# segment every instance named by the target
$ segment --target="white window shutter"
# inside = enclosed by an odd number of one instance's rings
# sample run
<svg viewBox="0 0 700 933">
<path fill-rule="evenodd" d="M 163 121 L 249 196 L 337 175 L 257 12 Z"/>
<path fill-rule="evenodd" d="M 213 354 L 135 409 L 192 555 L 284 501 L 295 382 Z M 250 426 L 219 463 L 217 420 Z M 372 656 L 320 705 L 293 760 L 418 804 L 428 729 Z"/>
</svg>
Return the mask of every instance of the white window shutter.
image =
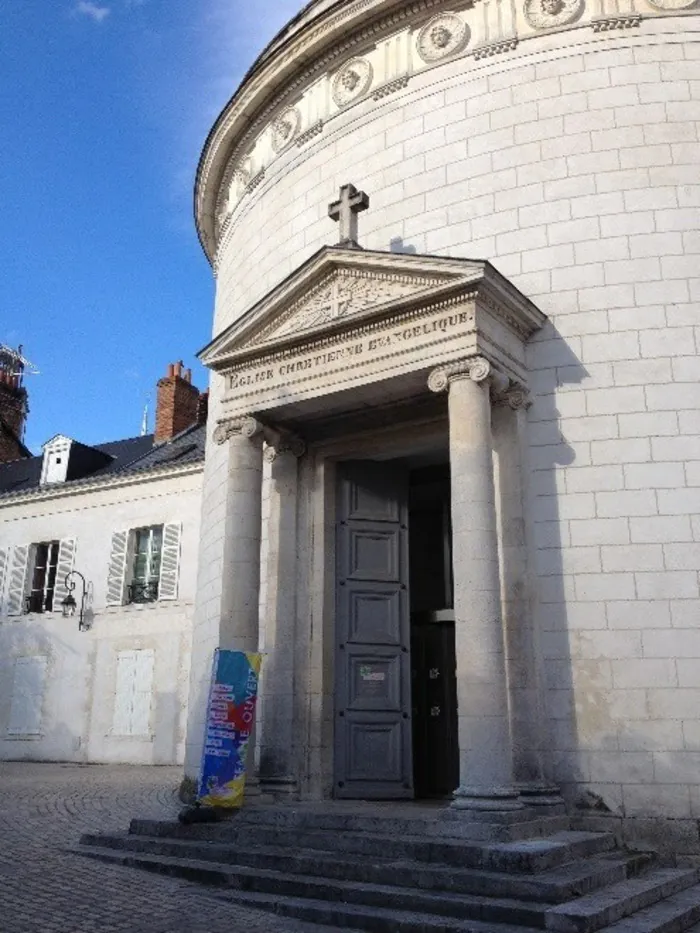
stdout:
<svg viewBox="0 0 700 933">
<path fill-rule="evenodd" d="M 145 736 L 150 734 L 150 720 L 154 663 L 154 652 L 151 648 L 144 650 L 128 650 L 119 652 L 117 659 L 117 670 L 113 727 L 112 731 L 114 735 L 127 736 Z"/>
<path fill-rule="evenodd" d="M 136 658 L 134 684 L 134 693 L 132 711 L 131 734 L 145 736 L 150 734 L 151 705 L 154 664 L 154 650 L 141 650 L 136 652 Z"/>
<path fill-rule="evenodd" d="M 0 549 L 0 615 L 3 610 L 3 601 L 5 589 L 5 584 L 10 554 L 9 549 Z"/>
<path fill-rule="evenodd" d="M 130 735 L 130 725 L 132 717 L 134 671 L 136 651 L 121 651 L 118 655 L 115 694 L 115 702 L 113 724 L 113 733 L 117 735 Z"/>
<path fill-rule="evenodd" d="M 120 531 L 113 534 L 112 539 L 110 559 L 108 572 L 107 593 L 107 605 L 122 605 L 124 601 L 124 595 L 129 535 L 129 531 Z"/>
<path fill-rule="evenodd" d="M 42 711 L 47 659 L 38 656 L 17 658 L 15 664 L 8 733 L 16 735 L 35 735 L 41 732 Z"/>
<path fill-rule="evenodd" d="M 13 616 L 22 614 L 24 610 L 24 600 L 26 589 L 28 561 L 30 548 L 26 545 L 14 547 L 10 571 L 7 610 L 7 614 Z"/>
<path fill-rule="evenodd" d="M 53 607 L 54 611 L 62 611 L 62 600 L 67 596 L 68 591 L 65 585 L 65 577 L 73 570 L 76 543 L 75 539 L 69 538 L 60 540 L 54 591 Z"/>
<path fill-rule="evenodd" d="M 178 594 L 180 559 L 181 524 L 177 523 L 164 525 L 159 586 L 159 599 L 164 600 L 176 599 Z"/>
</svg>

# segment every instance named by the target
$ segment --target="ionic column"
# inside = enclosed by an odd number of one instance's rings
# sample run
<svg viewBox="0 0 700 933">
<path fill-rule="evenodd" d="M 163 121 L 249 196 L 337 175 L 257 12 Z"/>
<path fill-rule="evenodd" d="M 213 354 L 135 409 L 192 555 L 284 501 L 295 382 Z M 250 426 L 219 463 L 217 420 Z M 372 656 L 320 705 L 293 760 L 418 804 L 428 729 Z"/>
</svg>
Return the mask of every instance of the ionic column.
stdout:
<svg viewBox="0 0 700 933">
<path fill-rule="evenodd" d="M 306 451 L 303 441 L 288 434 L 269 440 L 263 456 L 270 465 L 270 492 L 266 573 L 266 596 L 263 609 L 262 649 L 264 653 L 262 672 L 259 723 L 260 779 L 262 790 L 276 794 L 292 794 L 297 784 L 294 763 L 294 670 L 296 607 L 298 459 Z"/>
<path fill-rule="evenodd" d="M 429 388 L 435 392 L 448 391 L 455 629 L 460 760 L 460 785 L 455 792 L 453 807 L 465 809 L 501 811 L 519 809 L 522 805 L 513 786 L 512 757 L 504 645 L 492 452 L 490 386 L 496 376 L 487 360 L 476 357 L 435 370 L 429 377 Z"/>
<path fill-rule="evenodd" d="M 214 433 L 215 443 L 228 444 L 228 458 L 225 535 L 223 554 L 221 616 L 219 648 L 256 652 L 259 646 L 259 614 L 262 476 L 263 461 L 262 456 L 263 428 L 252 416 L 243 419 L 221 423 Z"/>
<path fill-rule="evenodd" d="M 513 754 L 513 778 L 525 806 L 543 806 L 560 805 L 562 801 L 557 787 L 545 779 L 543 764 L 543 728 L 541 652 L 532 606 L 526 535 L 526 516 L 523 469 L 524 463 L 526 412 L 531 403 L 528 391 L 521 385 L 511 382 L 505 391 L 492 394 L 492 424 L 495 458 L 495 486 L 500 535 L 502 597 L 505 646 L 511 709 L 511 730 Z"/>
<path fill-rule="evenodd" d="M 258 617 L 260 570 L 262 452 L 261 426 L 252 416 L 219 423 L 213 433 L 214 444 L 207 452 L 204 476 L 197 593 L 194 613 L 186 753 L 186 774 L 193 779 L 199 773 L 205 735 L 206 711 L 214 652 L 217 647 L 250 651 L 258 650 Z"/>
<path fill-rule="evenodd" d="M 256 653 L 259 649 L 260 554 L 261 545 L 262 519 L 263 426 L 252 417 L 221 423 L 214 433 L 215 443 L 228 443 L 228 460 L 225 533 L 223 554 L 221 616 L 219 648 Z M 246 753 L 246 769 L 245 800 L 259 797 L 260 791 L 255 756 L 257 725 L 254 725 Z"/>
</svg>

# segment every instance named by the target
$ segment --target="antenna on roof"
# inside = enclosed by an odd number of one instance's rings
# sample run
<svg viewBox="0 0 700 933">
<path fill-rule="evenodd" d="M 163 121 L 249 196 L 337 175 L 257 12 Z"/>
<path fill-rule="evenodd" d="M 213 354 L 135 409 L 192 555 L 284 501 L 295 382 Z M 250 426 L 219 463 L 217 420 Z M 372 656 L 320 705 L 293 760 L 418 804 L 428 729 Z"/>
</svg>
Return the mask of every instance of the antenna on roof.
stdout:
<svg viewBox="0 0 700 933">
<path fill-rule="evenodd" d="M 141 436 L 145 436 L 149 433 L 148 429 L 149 421 L 149 401 L 151 396 L 150 393 L 147 396 L 147 400 L 144 408 L 141 427 Z"/>
<path fill-rule="evenodd" d="M 38 368 L 22 355 L 23 348 L 21 344 L 16 350 L 0 342 L 0 368 L 7 377 L 16 379 L 16 385 L 18 389 L 21 385 L 24 375 L 40 375 Z"/>
</svg>

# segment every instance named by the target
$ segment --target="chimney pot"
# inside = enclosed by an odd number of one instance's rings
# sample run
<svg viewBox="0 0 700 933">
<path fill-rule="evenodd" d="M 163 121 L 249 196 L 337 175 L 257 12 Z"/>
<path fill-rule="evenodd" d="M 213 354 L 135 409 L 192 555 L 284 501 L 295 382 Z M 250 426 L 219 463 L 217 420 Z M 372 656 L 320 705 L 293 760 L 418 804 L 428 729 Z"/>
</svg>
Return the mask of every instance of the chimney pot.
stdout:
<svg viewBox="0 0 700 933">
<path fill-rule="evenodd" d="M 200 394 L 197 388 L 191 384 L 191 369 L 182 375 L 184 363 L 180 361 L 168 365 L 168 377 L 158 380 L 154 444 L 163 443 L 188 428 L 198 423 Z"/>
</svg>

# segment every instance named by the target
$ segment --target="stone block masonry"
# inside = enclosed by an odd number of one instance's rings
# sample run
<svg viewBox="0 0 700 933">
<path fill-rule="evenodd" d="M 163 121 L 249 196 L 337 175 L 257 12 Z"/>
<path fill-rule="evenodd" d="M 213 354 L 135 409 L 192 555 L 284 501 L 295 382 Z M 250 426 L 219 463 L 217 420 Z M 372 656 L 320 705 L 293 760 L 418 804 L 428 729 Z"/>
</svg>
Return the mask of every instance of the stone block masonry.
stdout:
<svg viewBox="0 0 700 933">
<path fill-rule="evenodd" d="M 694 757 L 698 752 L 700 694 L 692 678 L 700 669 L 698 555 L 700 536 L 700 372 L 697 303 L 700 298 L 700 122 L 700 61 L 694 11 L 646 13 L 639 28 L 593 32 L 587 23 L 530 36 L 507 53 L 476 59 L 457 53 L 431 68 L 416 69 L 405 87 L 377 102 L 364 97 L 340 110 L 308 145 L 283 150 L 267 167 L 263 183 L 232 207 L 218 249 L 215 333 L 220 333 L 334 236 L 324 205 L 351 178 L 371 195 L 373 209 L 361 218 L 361 244 L 370 250 L 387 250 L 398 241 L 406 251 L 489 260 L 549 316 L 549 323 L 530 342 L 527 360 L 533 404 L 528 413 L 529 567 L 542 643 L 549 771 L 573 803 L 591 789 L 618 818 L 634 822 L 665 815 L 682 822 L 700 818 Z M 279 204 L 293 205 L 281 220 Z"/>
</svg>

